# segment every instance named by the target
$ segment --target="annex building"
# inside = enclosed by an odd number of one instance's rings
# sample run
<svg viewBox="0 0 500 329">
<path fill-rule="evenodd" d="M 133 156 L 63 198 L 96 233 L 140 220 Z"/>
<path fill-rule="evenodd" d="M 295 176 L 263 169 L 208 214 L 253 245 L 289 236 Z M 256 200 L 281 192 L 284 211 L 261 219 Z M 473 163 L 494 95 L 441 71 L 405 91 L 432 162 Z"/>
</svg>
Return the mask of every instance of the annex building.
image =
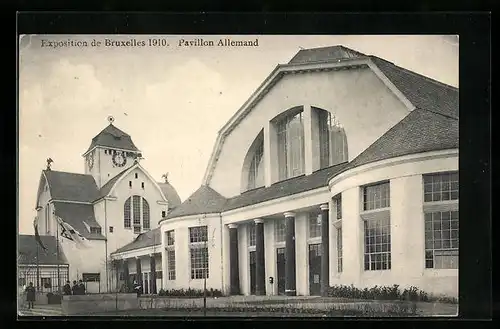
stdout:
<svg viewBox="0 0 500 329">
<path fill-rule="evenodd" d="M 459 104 L 458 89 L 410 71 L 378 57 L 363 54 L 342 46 L 301 50 L 286 64 L 278 65 L 253 94 L 220 130 L 201 186 L 185 201 L 160 220 L 163 286 L 172 289 L 190 288 L 201 289 L 206 277 L 208 288 L 219 289 L 227 294 L 290 295 L 321 295 L 331 285 L 353 285 L 359 288 L 398 284 L 402 287 L 415 286 L 429 293 L 457 296 L 458 292 L 458 146 Z"/>
<path fill-rule="evenodd" d="M 110 124 L 93 138 L 88 149 L 83 153 L 84 173 L 72 173 L 53 170 L 49 166 L 41 173 L 36 203 L 38 230 L 46 250 L 42 249 L 36 242 L 34 236 L 20 236 L 18 244 L 22 257 L 21 268 L 32 268 L 44 266 L 44 271 L 33 272 L 20 271 L 20 282 L 25 283 L 29 280 L 43 291 L 55 291 L 68 280 L 84 280 L 89 293 L 107 292 L 125 289 L 124 284 L 131 283 L 136 280 L 142 284 L 144 291 L 156 293 L 158 288 L 162 286 L 161 250 L 149 247 L 161 244 L 159 236 L 159 220 L 181 203 L 178 194 L 165 177 L 165 182 L 157 182 L 139 163 L 142 155 L 128 134 L 116 127 L 110 117 Z M 62 263 L 58 266 L 53 266 L 58 254 Z M 123 264 L 129 266 L 131 270 L 123 271 Z M 130 250 L 130 245 L 134 246 L 134 253 L 126 252 Z M 120 256 L 118 261 L 114 255 Z M 148 248 L 142 248 L 146 244 Z"/>
</svg>

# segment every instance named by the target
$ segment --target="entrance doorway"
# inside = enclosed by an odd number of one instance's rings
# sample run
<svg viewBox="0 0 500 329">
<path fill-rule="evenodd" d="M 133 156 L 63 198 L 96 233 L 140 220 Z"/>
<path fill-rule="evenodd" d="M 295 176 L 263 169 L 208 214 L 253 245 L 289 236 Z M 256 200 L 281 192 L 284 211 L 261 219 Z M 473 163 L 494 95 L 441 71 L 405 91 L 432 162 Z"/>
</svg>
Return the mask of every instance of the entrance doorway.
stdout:
<svg viewBox="0 0 500 329">
<path fill-rule="evenodd" d="M 144 280 L 143 281 L 143 288 L 144 294 L 149 294 L 149 276 L 150 276 L 148 272 L 144 272 L 146 273 L 143 273 Z"/>
<path fill-rule="evenodd" d="M 251 295 L 255 295 L 256 293 L 256 253 L 255 251 L 251 251 L 249 254 L 250 264 L 250 293 Z"/>
<path fill-rule="evenodd" d="M 321 283 L 320 285 L 321 279 L 321 244 L 310 244 L 309 247 L 309 293 L 313 296 L 321 294 Z"/>
<path fill-rule="evenodd" d="M 277 269 L 277 279 L 278 295 L 284 295 L 285 293 L 285 248 L 278 248 L 276 249 Z"/>
</svg>

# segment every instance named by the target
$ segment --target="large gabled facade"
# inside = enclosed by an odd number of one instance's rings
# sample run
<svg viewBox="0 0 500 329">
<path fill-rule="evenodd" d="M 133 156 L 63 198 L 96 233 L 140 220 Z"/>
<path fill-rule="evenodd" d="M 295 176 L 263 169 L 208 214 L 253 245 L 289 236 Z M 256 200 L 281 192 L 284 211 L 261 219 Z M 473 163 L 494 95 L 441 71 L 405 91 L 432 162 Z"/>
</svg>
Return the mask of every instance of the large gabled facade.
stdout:
<svg viewBox="0 0 500 329">
<path fill-rule="evenodd" d="M 315 295 L 324 294 L 329 285 L 352 284 L 361 288 L 377 285 L 415 286 L 432 294 L 458 295 L 458 89 L 412 72 L 377 57 L 365 55 L 341 46 L 302 50 L 287 64 L 278 66 L 219 132 L 201 187 L 190 197 L 161 221 L 162 259 L 163 286 L 169 288 L 202 288 L 205 277 L 208 287 L 221 290 L 227 294 L 261 294 Z"/>
</svg>

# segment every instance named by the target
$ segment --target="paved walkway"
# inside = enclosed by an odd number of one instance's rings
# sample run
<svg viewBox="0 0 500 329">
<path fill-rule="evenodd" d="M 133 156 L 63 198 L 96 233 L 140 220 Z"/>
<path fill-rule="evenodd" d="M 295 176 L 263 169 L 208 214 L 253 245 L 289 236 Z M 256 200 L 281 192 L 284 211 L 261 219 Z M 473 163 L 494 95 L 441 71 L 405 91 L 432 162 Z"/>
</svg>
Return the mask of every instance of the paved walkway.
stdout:
<svg viewBox="0 0 500 329">
<path fill-rule="evenodd" d="M 50 316 L 64 316 L 64 314 L 62 310 L 61 305 L 34 305 L 34 309 L 29 309 L 24 306 L 20 307 L 18 313 L 21 316 L 41 316 L 45 317 Z"/>
</svg>

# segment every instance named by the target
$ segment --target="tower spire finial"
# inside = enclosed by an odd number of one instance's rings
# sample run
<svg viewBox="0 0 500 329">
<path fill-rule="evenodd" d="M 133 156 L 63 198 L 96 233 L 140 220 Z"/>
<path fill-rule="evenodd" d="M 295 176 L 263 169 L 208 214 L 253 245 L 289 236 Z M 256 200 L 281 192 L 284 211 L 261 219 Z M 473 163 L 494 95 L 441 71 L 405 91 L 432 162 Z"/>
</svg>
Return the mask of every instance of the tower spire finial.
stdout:
<svg viewBox="0 0 500 329">
<path fill-rule="evenodd" d="M 50 157 L 46 160 L 47 164 L 46 170 L 49 171 L 51 170 L 51 164 L 54 162 Z"/>
<path fill-rule="evenodd" d="M 168 177 L 169 173 L 167 171 L 166 173 L 162 175 L 163 180 L 164 178 L 165 183 L 168 183 Z"/>
<path fill-rule="evenodd" d="M 112 125 L 115 120 L 114 117 L 110 115 L 107 119 L 111 126 L 111 123 Z"/>
</svg>

